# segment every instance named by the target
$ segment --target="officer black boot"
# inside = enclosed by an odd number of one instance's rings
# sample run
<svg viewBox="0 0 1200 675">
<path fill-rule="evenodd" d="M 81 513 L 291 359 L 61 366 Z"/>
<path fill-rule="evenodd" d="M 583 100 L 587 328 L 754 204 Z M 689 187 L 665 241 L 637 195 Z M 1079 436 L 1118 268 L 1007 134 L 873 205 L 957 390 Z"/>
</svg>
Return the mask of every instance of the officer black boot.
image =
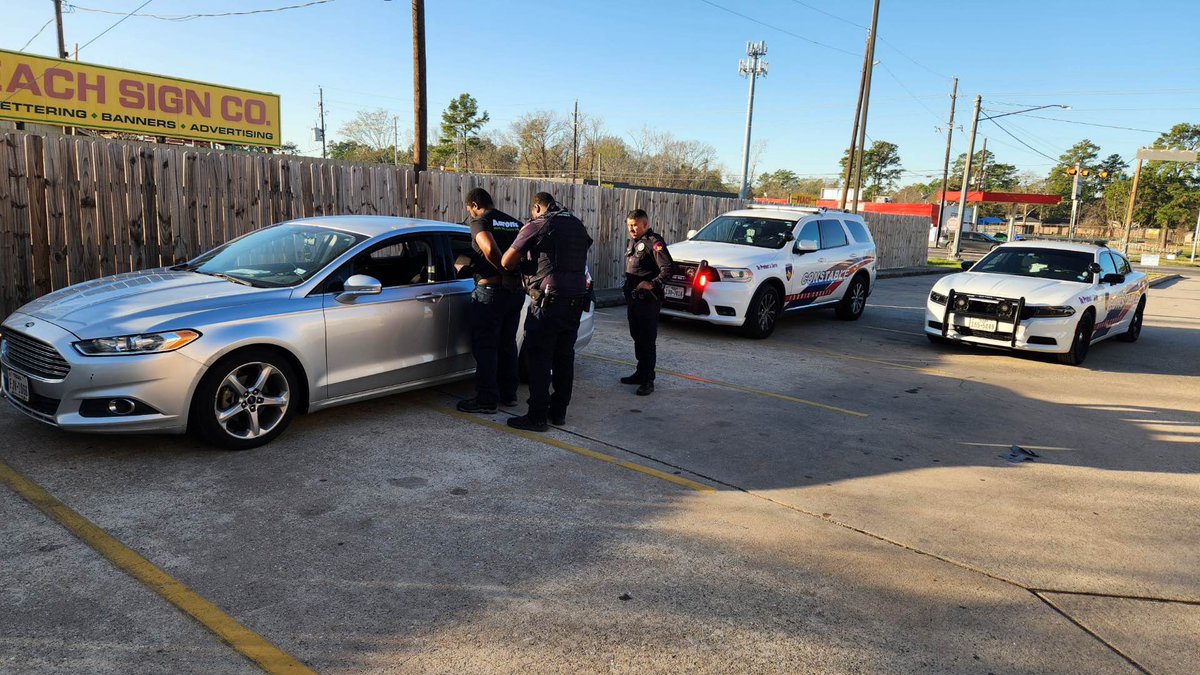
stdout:
<svg viewBox="0 0 1200 675">
<path fill-rule="evenodd" d="M 489 402 L 483 401 L 477 397 L 468 399 L 460 400 L 456 406 L 459 411 L 473 413 L 493 414 L 497 412 L 497 406 L 495 402 Z"/>
<path fill-rule="evenodd" d="M 654 385 L 653 381 L 645 381 L 640 385 L 636 391 L 636 395 L 641 396 L 647 396 L 654 392 Z"/>
<path fill-rule="evenodd" d="M 507 425 L 513 428 L 530 431 L 539 432 L 545 432 L 549 430 L 549 425 L 545 419 L 536 419 L 527 414 L 522 416 L 512 417 L 507 420 Z"/>
<path fill-rule="evenodd" d="M 637 384 L 643 384 L 643 378 L 635 372 L 633 375 L 625 376 L 620 378 L 620 383 L 630 385 Z"/>
</svg>

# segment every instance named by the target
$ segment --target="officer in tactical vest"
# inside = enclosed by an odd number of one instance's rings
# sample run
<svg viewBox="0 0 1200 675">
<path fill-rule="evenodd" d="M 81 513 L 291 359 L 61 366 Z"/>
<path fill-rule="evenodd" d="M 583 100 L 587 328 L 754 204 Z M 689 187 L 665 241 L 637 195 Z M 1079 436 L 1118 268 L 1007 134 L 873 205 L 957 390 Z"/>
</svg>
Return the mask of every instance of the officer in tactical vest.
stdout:
<svg viewBox="0 0 1200 675">
<path fill-rule="evenodd" d="M 626 253 L 624 293 L 627 304 L 627 316 L 631 338 L 633 339 L 637 368 L 634 374 L 621 378 L 622 384 L 639 384 L 636 394 L 643 397 L 654 392 L 656 357 L 656 339 L 663 294 L 663 284 L 672 269 L 673 262 L 662 237 L 649 228 L 647 213 L 640 208 L 627 213 L 626 223 L 630 241 Z"/>
<path fill-rule="evenodd" d="M 501 260 L 507 269 L 520 269 L 531 303 L 525 321 L 524 348 L 527 354 L 530 383 L 529 408 L 527 414 L 509 419 L 507 425 L 520 429 L 542 432 L 548 430 L 550 422 L 557 426 L 564 425 L 573 387 L 574 349 L 582 314 L 591 302 L 586 276 L 587 255 L 592 241 L 581 221 L 558 204 L 550 194 L 541 191 L 533 197 L 531 209 L 532 220 L 524 226 Z"/>
</svg>

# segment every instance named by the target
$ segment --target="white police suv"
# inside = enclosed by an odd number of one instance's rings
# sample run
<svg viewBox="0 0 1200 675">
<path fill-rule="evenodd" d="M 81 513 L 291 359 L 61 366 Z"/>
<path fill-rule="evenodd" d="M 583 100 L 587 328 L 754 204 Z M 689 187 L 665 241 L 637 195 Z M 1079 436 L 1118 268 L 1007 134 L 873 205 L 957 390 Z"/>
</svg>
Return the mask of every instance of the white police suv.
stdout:
<svg viewBox="0 0 1200 675">
<path fill-rule="evenodd" d="M 862 314 L 876 277 L 876 246 L 862 218 L 854 214 L 815 208 L 767 206 L 734 211 L 719 216 L 698 231 L 689 232 L 688 240 L 667 247 L 676 264 L 664 287 L 662 314 L 740 327 L 750 337 L 765 338 L 772 333 L 780 316 L 785 312 L 832 306 L 840 319 L 855 320 Z"/>
<path fill-rule="evenodd" d="M 1022 240 L 997 247 L 977 263 L 963 262 L 964 272 L 943 277 L 934 286 L 927 300 L 925 331 L 932 343 L 966 342 L 979 345 L 1057 354 L 1059 361 L 1073 366 L 1083 362 L 1092 343 L 1114 336 L 1131 343 L 1140 336 L 1148 286 L 1146 275 L 1133 270 L 1124 255 L 1099 244 Z"/>
</svg>

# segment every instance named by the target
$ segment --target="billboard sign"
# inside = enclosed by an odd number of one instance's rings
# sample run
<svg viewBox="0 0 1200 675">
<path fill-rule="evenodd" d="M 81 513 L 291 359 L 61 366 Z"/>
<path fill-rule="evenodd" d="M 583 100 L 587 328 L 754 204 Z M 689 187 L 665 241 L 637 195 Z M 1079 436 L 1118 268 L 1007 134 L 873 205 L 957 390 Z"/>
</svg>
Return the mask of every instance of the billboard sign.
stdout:
<svg viewBox="0 0 1200 675">
<path fill-rule="evenodd" d="M 280 124 L 280 101 L 277 95 L 15 52 L 0 50 L 0 119 L 207 141 L 229 144 L 279 147 L 281 143 Z"/>
</svg>

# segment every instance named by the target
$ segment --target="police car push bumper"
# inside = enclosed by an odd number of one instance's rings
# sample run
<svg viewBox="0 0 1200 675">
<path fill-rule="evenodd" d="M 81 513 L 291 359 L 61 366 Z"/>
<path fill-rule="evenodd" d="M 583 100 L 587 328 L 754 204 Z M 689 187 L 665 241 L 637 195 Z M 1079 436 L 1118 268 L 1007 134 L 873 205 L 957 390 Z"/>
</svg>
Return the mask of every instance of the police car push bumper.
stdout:
<svg viewBox="0 0 1200 675">
<path fill-rule="evenodd" d="M 99 433 L 149 432 L 180 433 L 186 430 L 190 397 L 204 371 L 204 365 L 186 355 L 186 350 L 125 356 L 84 356 L 73 345 L 80 340 L 77 336 L 44 320 L 15 312 L 3 325 L 3 347 L 0 351 L 0 390 L 12 406 L 31 418 L 66 430 Z M 189 384 L 181 388 L 181 381 Z"/>
<path fill-rule="evenodd" d="M 745 312 L 757 287 L 750 283 L 705 281 L 703 285 L 695 283 L 688 286 L 664 285 L 667 302 L 674 304 L 682 302 L 688 305 L 689 309 L 681 309 L 664 304 L 661 310 L 662 314 L 683 318 L 702 318 L 712 323 L 735 326 L 741 326 L 745 320 Z"/>
<path fill-rule="evenodd" d="M 993 347 L 1051 353 L 1064 353 L 1070 350 L 1078 317 L 1074 315 L 1058 317 L 1029 315 L 1033 308 L 1024 302 L 1024 298 L 996 298 L 980 296 L 955 295 L 952 290 L 943 303 L 927 298 L 925 329 L 926 334 L 959 342 Z M 955 299 L 961 303 L 965 297 L 972 303 L 996 304 L 1007 303 L 1012 309 L 1003 315 L 986 312 L 955 311 Z"/>
</svg>

